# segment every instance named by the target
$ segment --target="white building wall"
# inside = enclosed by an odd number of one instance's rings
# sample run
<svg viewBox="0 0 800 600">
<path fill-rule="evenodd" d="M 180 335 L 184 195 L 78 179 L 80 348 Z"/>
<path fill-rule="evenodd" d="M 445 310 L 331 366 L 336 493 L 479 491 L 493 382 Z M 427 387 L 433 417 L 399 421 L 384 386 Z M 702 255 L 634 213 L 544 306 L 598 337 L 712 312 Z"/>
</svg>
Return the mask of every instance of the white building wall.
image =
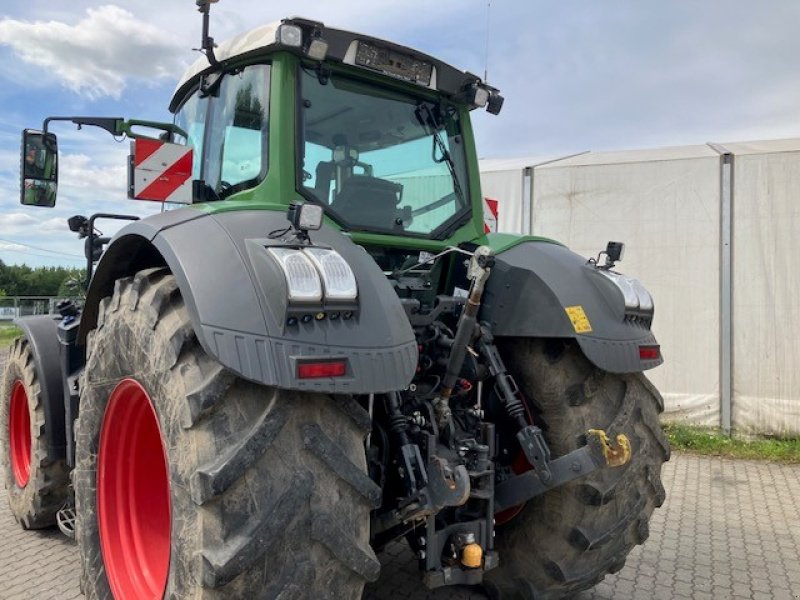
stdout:
<svg viewBox="0 0 800 600">
<path fill-rule="evenodd" d="M 533 233 L 557 239 L 582 256 L 595 256 L 610 240 L 626 242 L 625 258 L 617 267 L 622 273 L 639 278 L 654 296 L 656 308 L 653 330 L 662 347 L 665 365 L 647 373 L 665 397 L 666 412 L 706 425 L 717 425 L 719 421 L 719 314 L 719 155 L 706 147 L 701 147 L 676 156 L 655 156 L 640 162 L 633 155 L 619 153 L 613 156 L 588 155 L 542 167 L 535 171 L 533 214 Z"/>
<path fill-rule="evenodd" d="M 625 152 L 589 153 L 540 165 L 541 159 L 481 161 L 484 195 L 500 200 L 500 231 L 516 233 L 527 231 L 559 240 L 583 256 L 596 256 L 609 240 L 626 242 L 626 254 L 618 269 L 641 280 L 654 295 L 656 307 L 654 328 L 665 358 L 665 364 L 647 373 L 665 397 L 667 417 L 712 426 L 720 425 L 721 279 L 721 161 L 719 153 L 708 145 Z M 722 144 L 734 157 L 733 204 L 733 311 L 732 419 L 734 430 L 800 436 L 800 227 L 800 139 L 783 140 Z M 525 167 L 532 167 L 532 180 L 525 181 Z M 522 215 L 531 215 L 531 223 L 521 223 Z"/>
<path fill-rule="evenodd" d="M 767 143 L 727 144 L 725 148 L 734 153 L 733 250 L 733 396 L 732 409 L 734 424 L 738 429 L 773 434 L 800 434 L 800 139 L 792 144 L 771 142 Z"/>
</svg>

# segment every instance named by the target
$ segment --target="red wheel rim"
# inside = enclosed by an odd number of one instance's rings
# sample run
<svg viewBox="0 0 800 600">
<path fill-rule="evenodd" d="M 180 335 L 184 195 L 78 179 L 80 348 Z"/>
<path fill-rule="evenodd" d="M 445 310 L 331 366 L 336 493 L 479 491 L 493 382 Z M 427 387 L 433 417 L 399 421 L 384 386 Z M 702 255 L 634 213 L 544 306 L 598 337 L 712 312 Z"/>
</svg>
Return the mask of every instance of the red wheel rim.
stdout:
<svg viewBox="0 0 800 600">
<path fill-rule="evenodd" d="M 495 514 L 495 524 L 498 526 L 505 525 L 521 513 L 527 502 L 519 505 L 513 506 L 505 510 Z M 528 462 L 523 452 L 519 451 L 511 465 L 511 470 L 515 475 L 519 475 L 533 469 L 533 468 Z"/>
<path fill-rule="evenodd" d="M 168 576 L 171 544 L 171 510 L 167 462 L 161 432 L 153 404 L 144 388 L 131 378 L 120 381 L 112 392 L 103 418 L 97 462 L 97 492 L 99 532 L 103 559 L 111 591 L 116 600 L 153 600 L 163 598 Z"/>
<path fill-rule="evenodd" d="M 508 523 L 519 515 L 525 507 L 527 503 L 514 506 L 500 512 L 495 515 L 495 526 L 501 526 Z M 521 448 L 516 455 L 511 465 L 512 472 L 517 476 L 533 469 Z M 526 419 L 529 424 L 533 424 L 533 418 L 529 409 L 527 398 L 523 403 L 526 413 Z"/>
<path fill-rule="evenodd" d="M 31 460 L 31 449 L 32 443 L 29 407 L 27 394 L 22 381 L 16 380 L 12 387 L 9 410 L 9 452 L 11 467 L 17 486 L 24 489 L 30 479 Z"/>
</svg>

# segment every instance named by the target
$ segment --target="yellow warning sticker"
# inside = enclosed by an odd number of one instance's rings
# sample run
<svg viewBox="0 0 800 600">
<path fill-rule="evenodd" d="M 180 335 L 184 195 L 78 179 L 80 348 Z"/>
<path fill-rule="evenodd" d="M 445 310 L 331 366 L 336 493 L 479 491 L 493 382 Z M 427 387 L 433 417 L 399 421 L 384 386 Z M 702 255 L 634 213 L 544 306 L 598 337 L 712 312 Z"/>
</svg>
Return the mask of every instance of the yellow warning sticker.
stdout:
<svg viewBox="0 0 800 600">
<path fill-rule="evenodd" d="M 578 305 L 574 306 L 566 307 L 565 310 L 571 322 L 576 333 L 582 334 L 583 333 L 589 333 L 593 331 L 589 320 L 582 306 Z"/>
</svg>

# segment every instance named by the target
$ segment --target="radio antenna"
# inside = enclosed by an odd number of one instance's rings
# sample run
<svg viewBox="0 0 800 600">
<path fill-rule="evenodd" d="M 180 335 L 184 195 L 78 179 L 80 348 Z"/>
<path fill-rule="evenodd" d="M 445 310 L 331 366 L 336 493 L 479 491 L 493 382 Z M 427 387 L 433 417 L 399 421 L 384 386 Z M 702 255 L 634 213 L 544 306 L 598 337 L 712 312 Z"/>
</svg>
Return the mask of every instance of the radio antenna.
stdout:
<svg viewBox="0 0 800 600">
<path fill-rule="evenodd" d="M 212 67 L 216 67 L 219 63 L 214 53 L 215 44 L 213 38 L 209 34 L 209 16 L 210 4 L 218 2 L 218 0 L 195 0 L 199 11 L 203 16 L 202 30 L 201 51 L 204 53 Z"/>
<path fill-rule="evenodd" d="M 490 20 L 491 0 L 487 0 L 486 22 L 485 45 L 485 66 L 483 82 L 488 82 L 489 49 L 490 27 Z"/>
</svg>

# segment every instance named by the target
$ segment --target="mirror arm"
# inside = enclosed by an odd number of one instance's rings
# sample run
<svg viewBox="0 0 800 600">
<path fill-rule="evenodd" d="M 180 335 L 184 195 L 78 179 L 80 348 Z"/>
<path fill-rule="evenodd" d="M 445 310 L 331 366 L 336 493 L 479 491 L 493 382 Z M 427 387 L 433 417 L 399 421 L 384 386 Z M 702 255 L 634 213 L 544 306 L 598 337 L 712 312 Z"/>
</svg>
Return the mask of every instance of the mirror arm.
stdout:
<svg viewBox="0 0 800 600">
<path fill-rule="evenodd" d="M 150 138 L 148 136 L 134 132 L 132 127 L 144 127 L 164 131 L 169 142 L 174 141 L 174 136 L 179 135 L 188 139 L 187 133 L 175 124 L 133 119 L 127 120 L 120 118 L 82 117 L 72 117 L 47 117 L 43 123 L 43 133 L 48 133 L 49 123 L 55 121 L 66 121 L 74 123 L 80 129 L 84 126 L 95 126 L 103 129 L 116 137 L 124 135 L 132 139 L 143 138 Z"/>
<path fill-rule="evenodd" d="M 43 132 L 48 133 L 48 126 L 51 121 L 69 121 L 77 125 L 79 129 L 84 125 L 100 127 L 115 136 L 123 135 L 125 132 L 124 126 L 125 122 L 123 118 L 109 118 L 87 117 L 47 117 L 43 123 Z"/>
<path fill-rule="evenodd" d="M 173 144 L 175 135 L 181 136 L 185 139 L 189 138 L 188 133 L 176 125 L 169 123 L 141 120 L 132 119 L 122 122 L 120 127 L 120 131 L 132 139 L 136 139 L 140 138 L 153 139 L 148 136 L 131 131 L 133 127 L 143 127 L 160 130 L 164 132 L 160 138 Z"/>
</svg>

